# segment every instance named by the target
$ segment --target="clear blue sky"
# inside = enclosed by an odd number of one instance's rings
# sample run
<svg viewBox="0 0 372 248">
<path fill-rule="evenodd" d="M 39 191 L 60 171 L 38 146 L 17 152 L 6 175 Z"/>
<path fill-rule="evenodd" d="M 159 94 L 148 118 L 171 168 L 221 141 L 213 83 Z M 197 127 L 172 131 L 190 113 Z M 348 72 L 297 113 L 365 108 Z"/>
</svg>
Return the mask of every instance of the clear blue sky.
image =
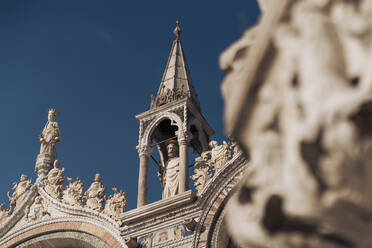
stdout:
<svg viewBox="0 0 372 248">
<path fill-rule="evenodd" d="M 57 144 L 57 154 L 66 176 L 81 178 L 87 188 L 93 180 L 95 173 L 100 173 L 108 195 L 114 186 L 127 192 L 128 209 L 136 208 L 138 171 L 138 154 L 135 148 L 138 142 L 138 122 L 133 115 L 146 111 L 149 107 L 151 94 L 156 94 L 174 37 L 173 32 L 176 20 L 180 20 L 183 31 L 181 38 L 195 88 L 198 93 L 204 115 L 216 132 L 213 138 L 219 141 L 223 139 L 222 109 L 223 104 L 219 88 L 223 75 L 218 66 L 218 55 L 230 44 L 239 38 L 244 30 L 256 22 L 259 10 L 255 0 L 220 1 L 167 1 L 84 0 L 80 1 L 2 0 L 0 6 L 0 161 L 2 172 L 0 176 L 0 202 L 7 201 L 6 193 L 23 173 L 35 180 L 36 176 L 34 172 L 35 160 L 40 148 L 38 137 L 47 119 L 48 108 L 55 108 L 61 113 L 57 120 L 60 125 L 62 141 Z M 160 185 L 156 175 L 156 167 L 152 162 L 149 181 L 149 202 L 160 199 Z"/>
</svg>

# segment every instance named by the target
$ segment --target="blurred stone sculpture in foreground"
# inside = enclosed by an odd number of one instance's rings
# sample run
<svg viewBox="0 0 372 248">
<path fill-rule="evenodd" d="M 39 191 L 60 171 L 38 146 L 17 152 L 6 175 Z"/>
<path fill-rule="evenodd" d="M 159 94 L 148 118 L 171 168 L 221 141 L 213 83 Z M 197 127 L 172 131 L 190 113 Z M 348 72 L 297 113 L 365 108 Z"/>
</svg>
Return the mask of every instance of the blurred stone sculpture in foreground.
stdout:
<svg viewBox="0 0 372 248">
<path fill-rule="evenodd" d="M 353 1 L 331 0 L 306 0 L 298 1 L 271 1 L 258 25 L 245 33 L 242 38 L 221 55 L 220 67 L 227 72 L 221 89 L 225 100 L 225 122 L 228 134 L 232 136 L 251 160 L 251 165 L 241 187 L 228 204 L 227 221 L 231 235 L 239 247 L 323 247 L 370 247 L 372 243 L 371 229 L 372 203 L 372 73 L 370 69 L 372 62 L 372 20 L 372 0 Z"/>
</svg>

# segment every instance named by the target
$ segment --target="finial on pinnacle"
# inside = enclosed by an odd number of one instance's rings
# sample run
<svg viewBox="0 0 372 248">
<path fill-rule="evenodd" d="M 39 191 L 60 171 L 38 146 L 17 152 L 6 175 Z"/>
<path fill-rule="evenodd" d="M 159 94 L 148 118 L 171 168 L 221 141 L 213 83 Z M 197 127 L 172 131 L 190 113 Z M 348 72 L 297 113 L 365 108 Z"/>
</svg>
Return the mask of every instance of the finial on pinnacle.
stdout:
<svg viewBox="0 0 372 248">
<path fill-rule="evenodd" d="M 180 23 L 177 19 L 176 24 L 176 26 L 173 32 L 176 36 L 176 38 L 178 41 L 182 32 L 181 28 L 180 27 Z"/>
</svg>

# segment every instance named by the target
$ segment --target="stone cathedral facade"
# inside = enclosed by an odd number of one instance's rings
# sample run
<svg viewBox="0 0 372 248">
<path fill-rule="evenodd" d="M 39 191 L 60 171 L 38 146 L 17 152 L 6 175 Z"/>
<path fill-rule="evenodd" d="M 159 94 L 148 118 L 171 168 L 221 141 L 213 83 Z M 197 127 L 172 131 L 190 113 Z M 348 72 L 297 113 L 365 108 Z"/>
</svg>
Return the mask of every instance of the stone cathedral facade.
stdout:
<svg viewBox="0 0 372 248">
<path fill-rule="evenodd" d="M 34 183 L 26 175 L 22 175 L 18 181 L 13 184 L 13 193 L 8 193 L 10 203 L 7 209 L 4 204 L 0 205 L 0 247 L 25 248 L 41 247 L 48 248 L 82 247 L 87 248 L 127 247 L 132 248 L 179 247 L 206 247 L 231 248 L 235 247 L 226 231 L 224 215 L 227 201 L 234 192 L 233 188 L 241 178 L 248 164 L 237 144 L 231 140 L 220 144 L 210 139 L 214 132 L 203 115 L 198 97 L 193 85 L 181 42 L 181 29 L 178 22 L 174 31 L 176 37 L 172 44 L 171 50 L 157 95 L 152 97 L 150 109 L 135 116 L 139 122 L 139 142 L 137 147 L 139 158 L 138 200 L 136 209 L 126 211 L 126 194 L 119 189 L 113 188 L 114 195 L 105 195 L 105 187 L 101 182 L 101 175 L 97 174 L 91 185 L 83 185 L 79 178 L 66 178 L 64 174 L 65 168 L 60 168 L 60 164 L 56 156 L 56 151 L 60 137 L 57 119 L 58 111 L 51 108 L 48 113 L 48 120 L 40 136 L 40 154 L 36 157 L 35 171 L 38 176 Z M 154 152 L 159 153 L 160 161 L 155 161 L 159 167 L 158 175 L 162 189 L 162 200 L 147 203 L 148 165 Z M 189 175 L 189 149 L 201 155 L 193 163 L 193 174 Z M 190 177 L 193 181 L 196 191 L 190 190 L 188 183 Z"/>
</svg>

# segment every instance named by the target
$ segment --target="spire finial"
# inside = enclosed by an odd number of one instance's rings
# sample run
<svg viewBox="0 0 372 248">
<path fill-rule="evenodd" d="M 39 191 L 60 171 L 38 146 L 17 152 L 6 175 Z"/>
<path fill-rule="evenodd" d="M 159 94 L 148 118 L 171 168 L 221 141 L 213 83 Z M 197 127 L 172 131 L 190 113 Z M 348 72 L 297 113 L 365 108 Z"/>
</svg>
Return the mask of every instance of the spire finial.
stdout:
<svg viewBox="0 0 372 248">
<path fill-rule="evenodd" d="M 182 32 L 181 28 L 180 27 L 180 23 L 177 19 L 176 24 L 176 26 L 173 32 L 176 36 L 176 40 L 179 40 L 180 36 Z"/>
</svg>

